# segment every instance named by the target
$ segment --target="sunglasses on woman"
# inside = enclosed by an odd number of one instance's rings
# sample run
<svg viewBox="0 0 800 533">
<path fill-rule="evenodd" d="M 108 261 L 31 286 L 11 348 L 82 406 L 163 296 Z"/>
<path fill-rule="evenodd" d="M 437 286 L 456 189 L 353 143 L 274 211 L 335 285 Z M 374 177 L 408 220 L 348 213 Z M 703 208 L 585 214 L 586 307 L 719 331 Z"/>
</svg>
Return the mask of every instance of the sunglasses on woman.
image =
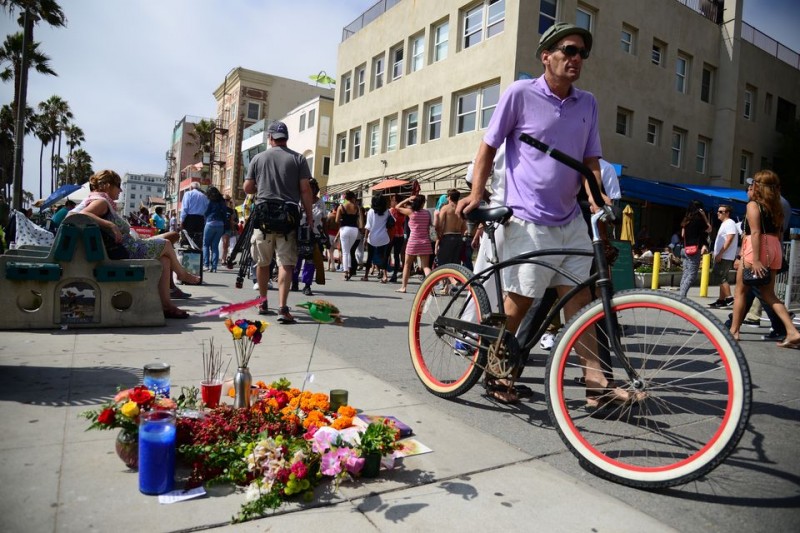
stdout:
<svg viewBox="0 0 800 533">
<path fill-rule="evenodd" d="M 581 59 L 587 59 L 589 56 L 589 51 L 585 48 L 580 48 L 574 45 L 564 45 L 566 46 L 557 47 L 553 49 L 553 51 L 558 50 L 562 52 L 566 57 L 570 58 L 576 55 L 580 55 Z"/>
</svg>

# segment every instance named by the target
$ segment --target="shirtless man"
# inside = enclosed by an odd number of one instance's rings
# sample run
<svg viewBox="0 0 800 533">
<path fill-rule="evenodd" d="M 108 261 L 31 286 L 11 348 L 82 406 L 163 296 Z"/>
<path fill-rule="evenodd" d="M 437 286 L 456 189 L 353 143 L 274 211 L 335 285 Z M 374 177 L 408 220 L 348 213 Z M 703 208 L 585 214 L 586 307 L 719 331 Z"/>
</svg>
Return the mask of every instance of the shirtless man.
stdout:
<svg viewBox="0 0 800 533">
<path fill-rule="evenodd" d="M 462 250 L 464 245 L 463 240 L 463 236 L 466 230 L 466 220 L 456 214 L 455 210 L 460 197 L 460 192 L 455 189 L 450 189 L 447 194 L 448 198 L 448 202 L 440 209 L 435 230 L 438 236 L 437 249 L 437 264 L 440 266 L 449 263 L 453 263 L 460 264 Z"/>
</svg>

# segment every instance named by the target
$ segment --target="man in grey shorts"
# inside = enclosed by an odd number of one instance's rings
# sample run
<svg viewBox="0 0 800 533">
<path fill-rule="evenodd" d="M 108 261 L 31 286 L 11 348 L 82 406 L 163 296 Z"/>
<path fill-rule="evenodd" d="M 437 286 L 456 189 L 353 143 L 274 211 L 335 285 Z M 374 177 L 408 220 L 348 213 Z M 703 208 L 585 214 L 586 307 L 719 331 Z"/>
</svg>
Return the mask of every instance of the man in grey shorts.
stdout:
<svg viewBox="0 0 800 533">
<path fill-rule="evenodd" d="M 599 159 L 602 154 L 598 126 L 598 105 L 593 95 L 574 86 L 592 47 L 592 34 L 588 31 L 568 23 L 557 23 L 543 33 L 536 52 L 544 67 L 544 75 L 532 80 L 520 80 L 511 84 L 500 98 L 476 157 L 470 196 L 460 201 L 456 212 L 468 212 L 477 207 L 483 195 L 490 167 L 498 147 L 506 143 L 506 174 L 505 203 L 513 209 L 514 215 L 504 230 L 504 259 L 537 249 L 565 248 L 591 250 L 591 245 L 576 197 L 580 188 L 584 186 L 594 208 L 588 186 L 579 173 L 520 141 L 520 133 L 527 133 L 581 161 L 593 171 L 597 184 L 602 183 Z M 559 295 L 565 295 L 575 283 L 551 269 L 531 264 L 520 264 L 503 270 L 503 284 L 507 294 L 504 303 L 508 329 L 515 332 L 534 299 L 541 299 L 548 287 L 555 287 Z M 609 394 L 611 400 L 624 400 L 628 397 L 604 376 L 595 350 L 585 346 L 585 378 L 587 385 L 587 408 L 596 408 L 599 403 L 598 396 Z M 572 273 L 580 279 L 588 277 L 592 261 L 590 256 L 547 256 L 543 259 Z M 510 404 L 519 400 L 521 390 L 510 381 L 489 378 L 486 384 L 488 393 L 498 401 Z M 589 289 L 583 289 L 566 303 L 564 310 L 567 319 L 591 300 Z"/>
<path fill-rule="evenodd" d="M 280 204 L 298 209 L 301 200 L 309 226 L 313 227 L 312 194 L 309 182 L 311 175 L 305 156 L 287 148 L 288 130 L 284 123 L 276 121 L 268 126 L 268 137 L 269 149 L 255 156 L 249 165 L 243 188 L 246 194 L 255 194 L 255 203 L 254 214 L 266 206 L 261 204 Z M 251 239 L 251 254 L 257 265 L 256 271 L 260 295 L 266 299 L 270 275 L 269 266 L 274 252 L 278 267 L 278 284 L 279 296 L 278 323 L 290 324 L 295 322 L 287 304 L 292 275 L 297 259 L 297 234 L 295 226 L 293 231 L 283 233 L 254 229 Z M 267 300 L 263 300 L 258 314 L 269 314 Z"/>
</svg>

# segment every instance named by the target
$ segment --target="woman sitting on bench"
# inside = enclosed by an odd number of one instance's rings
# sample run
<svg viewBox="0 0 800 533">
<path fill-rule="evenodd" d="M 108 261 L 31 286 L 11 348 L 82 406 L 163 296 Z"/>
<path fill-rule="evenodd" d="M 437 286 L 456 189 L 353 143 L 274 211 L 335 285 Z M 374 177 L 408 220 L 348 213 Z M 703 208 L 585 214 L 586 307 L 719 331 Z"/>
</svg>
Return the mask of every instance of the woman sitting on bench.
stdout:
<svg viewBox="0 0 800 533">
<path fill-rule="evenodd" d="M 117 213 L 115 203 L 121 192 L 121 177 L 113 170 L 101 170 L 90 177 L 90 195 L 69 213 L 82 213 L 96 220 L 102 231 L 113 237 L 104 240 L 108 257 L 114 259 L 159 259 L 162 265 L 162 273 L 159 283 L 159 294 L 165 318 L 188 318 L 188 313 L 172 304 L 170 298 L 170 284 L 173 270 L 179 280 L 195 284 L 200 282 L 200 278 L 185 270 L 179 262 L 172 244 L 168 239 L 157 237 L 146 239 L 136 239 L 130 235 L 130 227 L 126 219 Z"/>
</svg>

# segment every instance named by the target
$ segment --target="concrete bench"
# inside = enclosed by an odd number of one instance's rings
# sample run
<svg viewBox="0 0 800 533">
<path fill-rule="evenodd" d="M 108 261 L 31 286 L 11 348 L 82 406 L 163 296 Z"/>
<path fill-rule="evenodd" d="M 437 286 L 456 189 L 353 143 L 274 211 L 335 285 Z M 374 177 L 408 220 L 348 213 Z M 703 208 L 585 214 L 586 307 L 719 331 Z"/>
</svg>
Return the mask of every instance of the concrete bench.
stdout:
<svg viewBox="0 0 800 533">
<path fill-rule="evenodd" d="M 165 321 L 158 293 L 158 285 L 162 269 L 159 260 L 108 260 L 103 242 L 101 230 L 94 220 L 85 215 L 76 214 L 67 217 L 58 230 L 53 246 L 48 251 L 38 247 L 14 250 L 0 256 L 0 305 L 4 311 L 0 329 L 42 329 L 67 327 L 131 327 L 164 325 Z"/>
</svg>

